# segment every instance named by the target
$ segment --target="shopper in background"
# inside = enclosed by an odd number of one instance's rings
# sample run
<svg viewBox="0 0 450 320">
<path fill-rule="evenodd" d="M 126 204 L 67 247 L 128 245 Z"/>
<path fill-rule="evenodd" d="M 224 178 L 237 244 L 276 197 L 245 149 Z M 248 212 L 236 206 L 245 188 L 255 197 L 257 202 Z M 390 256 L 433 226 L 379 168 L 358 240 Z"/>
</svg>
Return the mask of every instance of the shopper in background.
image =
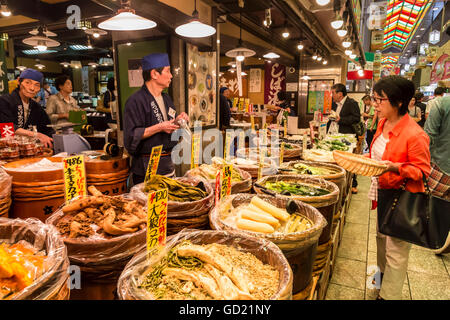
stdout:
<svg viewBox="0 0 450 320">
<path fill-rule="evenodd" d="M 408 105 L 414 94 L 414 83 L 400 76 L 388 76 L 377 82 L 374 87 L 374 102 L 380 118 L 379 124 L 373 139 L 369 157 L 376 160 L 383 160 L 387 167 L 384 173 L 377 178 L 372 178 L 372 183 L 369 192 L 369 198 L 377 203 L 378 211 L 385 210 L 387 202 L 391 197 L 390 189 L 399 189 L 406 178 L 406 190 L 412 192 L 424 192 L 425 188 L 422 179 L 423 175 L 428 176 L 430 172 L 430 162 L 429 137 L 415 121 L 408 115 Z M 380 234 L 377 227 L 377 262 L 382 275 L 381 288 L 377 299 L 398 300 L 402 299 L 402 290 L 406 275 L 411 244 L 393 237 Z"/>
<path fill-rule="evenodd" d="M 279 102 L 278 108 L 279 112 L 280 113 L 284 113 L 284 111 L 287 111 L 288 112 L 288 116 L 296 116 L 296 112 L 295 112 L 294 108 L 290 108 L 290 106 L 288 100 L 288 96 L 286 92 L 284 91 L 279 91 L 277 94 L 277 98 Z"/>
<path fill-rule="evenodd" d="M 110 108 L 110 102 L 114 102 L 116 99 L 116 97 L 114 93 L 115 89 L 115 81 L 114 77 L 112 77 L 108 79 L 107 84 L 107 90 L 104 94 L 103 103 L 104 108 Z"/>
<path fill-rule="evenodd" d="M 375 107 L 374 107 L 370 96 L 369 95 L 365 95 L 362 99 L 362 106 L 361 111 L 363 118 L 363 120 L 366 126 L 366 137 L 367 147 L 369 148 L 375 132 L 376 126 L 373 129 L 373 121 L 376 116 L 375 115 Z"/>
<path fill-rule="evenodd" d="M 336 113 L 336 117 L 335 121 L 338 126 L 338 132 L 346 134 L 356 134 L 352 126 L 353 124 L 357 124 L 360 120 L 361 116 L 360 113 L 360 109 L 357 102 L 351 98 L 347 96 L 346 88 L 344 84 L 339 83 L 332 86 L 332 99 L 333 101 L 332 108 Z M 356 194 L 358 190 L 357 189 L 357 177 L 355 173 L 353 176 L 352 189 L 352 193 Z"/>
<path fill-rule="evenodd" d="M 437 87 L 434 91 L 434 97 L 432 100 L 428 101 L 427 106 L 426 104 L 425 118 L 427 118 L 431 110 L 439 98 L 443 97 L 443 96 L 445 92 L 445 88 L 441 87 Z"/>
<path fill-rule="evenodd" d="M 179 125 L 181 120 L 189 121 L 189 117 L 184 112 L 177 116 L 176 115 L 175 107 L 169 95 L 163 92 L 164 89 L 168 88 L 171 82 L 172 76 L 170 69 L 169 56 L 165 53 L 152 53 L 142 58 L 142 65 L 144 84 L 141 89 L 136 92 L 129 97 L 125 105 L 124 116 L 124 146 L 132 157 L 131 171 L 133 175 L 133 183 L 137 184 L 144 181 L 150 157 L 153 147 L 163 145 L 161 156 L 157 170 L 158 174 L 171 177 L 175 175 L 175 166 L 171 157 L 171 152 L 177 141 L 171 141 L 171 134 L 180 127 Z"/>
<path fill-rule="evenodd" d="M 230 127 L 231 112 L 232 108 L 232 103 L 229 99 L 231 92 L 227 87 L 221 87 L 220 90 L 219 102 L 220 104 L 220 124 L 221 130 L 224 130 Z"/>
<path fill-rule="evenodd" d="M 55 79 L 55 86 L 60 91 L 56 94 L 49 97 L 47 104 L 46 111 L 50 118 L 52 124 L 57 124 L 61 123 L 68 122 L 70 110 L 79 110 L 76 99 L 71 96 L 73 91 L 71 79 L 66 75 L 62 75 Z"/>
<path fill-rule="evenodd" d="M 48 82 L 44 80 L 43 85 L 43 86 L 38 93 L 36 97 L 36 102 L 37 102 L 45 109 L 47 101 L 51 95 L 57 94 L 57 89 L 52 86 L 50 86 Z"/>
<path fill-rule="evenodd" d="M 47 127 L 50 122 L 49 118 L 44 109 L 33 99 L 40 90 L 43 77 L 42 73 L 33 69 L 25 69 L 20 75 L 18 81 L 18 86 L 11 94 L 7 94 L 0 96 L 0 123 L 13 123 L 15 135 L 20 135 L 37 138 L 47 147 L 53 148 L 53 141 L 51 137 L 54 132 L 52 128 Z M 33 131 L 34 126 L 38 132 Z"/>
<path fill-rule="evenodd" d="M 408 113 L 411 118 L 418 123 L 421 119 L 421 110 L 420 108 L 416 106 L 416 99 L 413 97 L 410 101 L 408 105 Z"/>
<path fill-rule="evenodd" d="M 430 110 L 430 114 L 426 120 L 424 129 L 430 138 L 431 167 L 431 171 L 428 182 L 430 190 L 435 196 L 443 198 L 450 202 L 450 96 L 448 97 L 440 97 L 435 103 L 434 107 Z"/>
<path fill-rule="evenodd" d="M 426 104 L 423 103 L 424 94 L 421 92 L 417 92 L 414 97 L 415 99 L 415 103 L 416 107 L 419 107 L 421 111 L 421 118 L 419 122 L 418 123 L 423 129 L 425 121 L 426 120 L 425 116 L 426 108 Z"/>
</svg>

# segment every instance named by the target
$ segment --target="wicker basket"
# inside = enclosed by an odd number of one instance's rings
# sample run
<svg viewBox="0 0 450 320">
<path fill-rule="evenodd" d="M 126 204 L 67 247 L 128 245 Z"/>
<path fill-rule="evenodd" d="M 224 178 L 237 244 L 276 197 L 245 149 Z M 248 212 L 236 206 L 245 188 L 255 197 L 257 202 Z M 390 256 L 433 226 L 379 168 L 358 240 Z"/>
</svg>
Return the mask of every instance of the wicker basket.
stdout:
<svg viewBox="0 0 450 320">
<path fill-rule="evenodd" d="M 381 163 L 380 162 L 364 156 L 356 154 L 343 151 L 338 151 L 333 151 L 333 156 L 337 164 L 345 169 L 350 172 L 369 177 L 374 176 L 378 176 L 386 170 L 387 166 Z"/>
</svg>

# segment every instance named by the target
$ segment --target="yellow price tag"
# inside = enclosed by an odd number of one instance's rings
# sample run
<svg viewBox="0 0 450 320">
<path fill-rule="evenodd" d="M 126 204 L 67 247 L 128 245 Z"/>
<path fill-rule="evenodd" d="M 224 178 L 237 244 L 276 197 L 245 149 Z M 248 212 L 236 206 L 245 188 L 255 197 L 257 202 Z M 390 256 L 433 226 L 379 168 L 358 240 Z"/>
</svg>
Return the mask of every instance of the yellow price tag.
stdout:
<svg viewBox="0 0 450 320">
<path fill-rule="evenodd" d="M 154 247 L 158 245 L 162 246 L 165 244 L 167 233 L 167 216 L 168 194 L 168 189 L 167 188 L 149 193 L 148 198 L 147 225 L 147 253 L 149 253 Z"/>
<path fill-rule="evenodd" d="M 285 145 L 283 141 L 280 146 L 280 166 L 283 162 L 284 157 L 284 153 Z"/>
<path fill-rule="evenodd" d="M 284 124 L 284 137 L 288 136 L 287 135 L 287 122 L 285 119 Z"/>
<path fill-rule="evenodd" d="M 201 133 L 195 133 L 192 135 L 191 152 L 191 169 L 198 167 L 200 158 L 200 154 L 201 146 L 200 148 L 201 140 Z"/>
<path fill-rule="evenodd" d="M 252 115 L 250 115 L 251 127 L 252 132 L 254 129 L 255 131 L 255 127 L 254 116 Z"/>
<path fill-rule="evenodd" d="M 232 194 L 231 193 L 231 187 L 232 169 L 232 165 L 225 165 L 223 168 L 223 176 L 221 192 L 221 197 Z"/>
<path fill-rule="evenodd" d="M 265 159 L 265 154 L 267 149 L 265 148 L 260 148 L 259 153 L 259 158 L 258 175 L 258 180 L 260 180 L 262 178 L 263 174 L 263 167 Z"/>
<path fill-rule="evenodd" d="M 147 168 L 146 176 L 145 177 L 145 181 L 146 181 L 152 176 L 156 175 L 159 163 L 162 150 L 163 146 L 161 145 L 159 146 L 153 147 Z"/>
<path fill-rule="evenodd" d="M 82 154 L 77 156 L 68 157 L 63 159 L 64 167 L 65 198 L 66 203 L 67 202 L 76 197 L 81 196 L 87 196 L 86 175 L 84 157 Z"/>
</svg>

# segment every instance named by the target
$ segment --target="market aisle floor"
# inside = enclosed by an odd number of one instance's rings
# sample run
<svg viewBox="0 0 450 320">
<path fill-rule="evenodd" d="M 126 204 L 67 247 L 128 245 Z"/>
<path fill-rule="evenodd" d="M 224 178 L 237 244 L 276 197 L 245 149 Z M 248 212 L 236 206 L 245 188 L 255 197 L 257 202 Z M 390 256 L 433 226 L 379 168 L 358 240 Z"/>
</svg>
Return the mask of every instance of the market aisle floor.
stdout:
<svg viewBox="0 0 450 320">
<path fill-rule="evenodd" d="M 376 262 L 376 210 L 370 210 L 370 202 L 366 196 L 370 185 L 370 178 L 358 175 L 358 194 L 354 194 L 346 218 L 342 240 L 338 250 L 335 265 L 326 296 L 325 300 L 374 300 L 379 291 L 371 284 L 372 278 L 378 268 Z M 407 276 L 403 289 L 403 300 L 450 300 L 450 254 L 438 256 L 431 251 L 427 249 L 413 245 L 410 252 Z"/>
</svg>

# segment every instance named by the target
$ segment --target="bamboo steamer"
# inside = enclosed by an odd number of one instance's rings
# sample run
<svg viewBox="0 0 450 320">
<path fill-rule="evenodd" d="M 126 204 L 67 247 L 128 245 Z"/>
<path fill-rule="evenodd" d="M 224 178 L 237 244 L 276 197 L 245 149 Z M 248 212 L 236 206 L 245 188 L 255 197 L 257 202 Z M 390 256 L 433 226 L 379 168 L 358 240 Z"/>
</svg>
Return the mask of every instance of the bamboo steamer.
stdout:
<svg viewBox="0 0 450 320">
<path fill-rule="evenodd" d="M 89 157 L 85 157 L 86 170 L 87 182 L 89 186 L 93 185 L 104 194 L 112 196 L 122 194 L 127 192 L 127 181 L 129 174 L 129 156 L 125 154 L 118 157 L 112 157 L 106 161 L 99 158 L 92 159 Z M 98 151 L 94 151 L 106 155 L 104 151 L 100 150 Z"/>
<path fill-rule="evenodd" d="M 245 233 L 251 236 L 267 239 L 277 245 L 282 251 L 289 263 L 293 272 L 293 294 L 303 291 L 311 282 L 313 269 L 319 237 L 326 224 L 325 220 L 321 213 L 314 207 L 300 201 L 296 201 L 298 208 L 296 213 L 306 217 L 312 221 L 313 225 L 310 229 L 300 232 L 288 233 L 290 234 L 277 233 L 267 234 L 256 232 L 241 230 L 223 221 L 220 211 L 215 206 L 210 212 L 210 219 L 212 228 L 216 230 L 222 230 L 237 231 Z M 230 202 L 234 208 L 249 204 L 255 195 L 253 194 L 238 194 L 225 197 L 221 201 L 225 207 Z M 258 195 L 259 198 L 279 208 L 285 209 L 289 199 L 264 195 Z"/>
<path fill-rule="evenodd" d="M 319 240 L 319 245 L 329 241 L 331 237 L 332 224 L 335 204 L 337 203 L 339 196 L 339 189 L 336 184 L 321 178 L 312 178 L 301 175 L 277 175 L 264 177 L 255 183 L 264 186 L 266 182 L 274 182 L 278 181 L 302 183 L 320 187 L 329 191 L 329 194 L 321 196 L 302 196 L 298 195 L 294 196 L 288 196 L 277 194 L 277 196 L 301 201 L 309 204 L 318 209 L 327 221 L 327 225 L 323 230 Z M 254 189 L 257 194 L 267 194 L 262 189 L 254 185 Z"/>
<path fill-rule="evenodd" d="M 62 158 L 41 157 L 18 160 L 8 163 L 3 166 L 5 170 L 12 178 L 12 207 L 11 216 L 14 218 L 20 218 L 24 219 L 32 217 L 35 217 L 44 222 L 47 217 L 61 205 L 64 203 L 64 189 L 63 170 L 34 171 L 36 172 L 24 171 L 16 171 L 11 169 L 20 167 L 34 163 L 44 159 L 54 162 L 62 162 Z"/>
<path fill-rule="evenodd" d="M 188 240 L 195 244 L 207 244 L 216 243 L 231 246 L 243 252 L 249 252 L 265 264 L 268 264 L 279 270 L 280 278 L 277 291 L 271 298 L 271 300 L 292 300 L 292 288 L 293 278 L 292 271 L 287 260 L 279 248 L 273 243 L 265 239 L 254 237 L 241 232 L 231 231 L 203 230 L 192 230 L 186 229 L 174 236 L 168 237 L 164 251 L 169 249 L 184 240 Z M 131 300 L 148 299 L 148 296 L 144 297 L 142 291 L 137 289 L 135 286 L 136 277 L 138 277 L 149 267 L 145 245 L 140 252 L 135 255 L 125 268 L 119 279 L 117 289 L 119 299 L 124 300 Z"/>
</svg>

